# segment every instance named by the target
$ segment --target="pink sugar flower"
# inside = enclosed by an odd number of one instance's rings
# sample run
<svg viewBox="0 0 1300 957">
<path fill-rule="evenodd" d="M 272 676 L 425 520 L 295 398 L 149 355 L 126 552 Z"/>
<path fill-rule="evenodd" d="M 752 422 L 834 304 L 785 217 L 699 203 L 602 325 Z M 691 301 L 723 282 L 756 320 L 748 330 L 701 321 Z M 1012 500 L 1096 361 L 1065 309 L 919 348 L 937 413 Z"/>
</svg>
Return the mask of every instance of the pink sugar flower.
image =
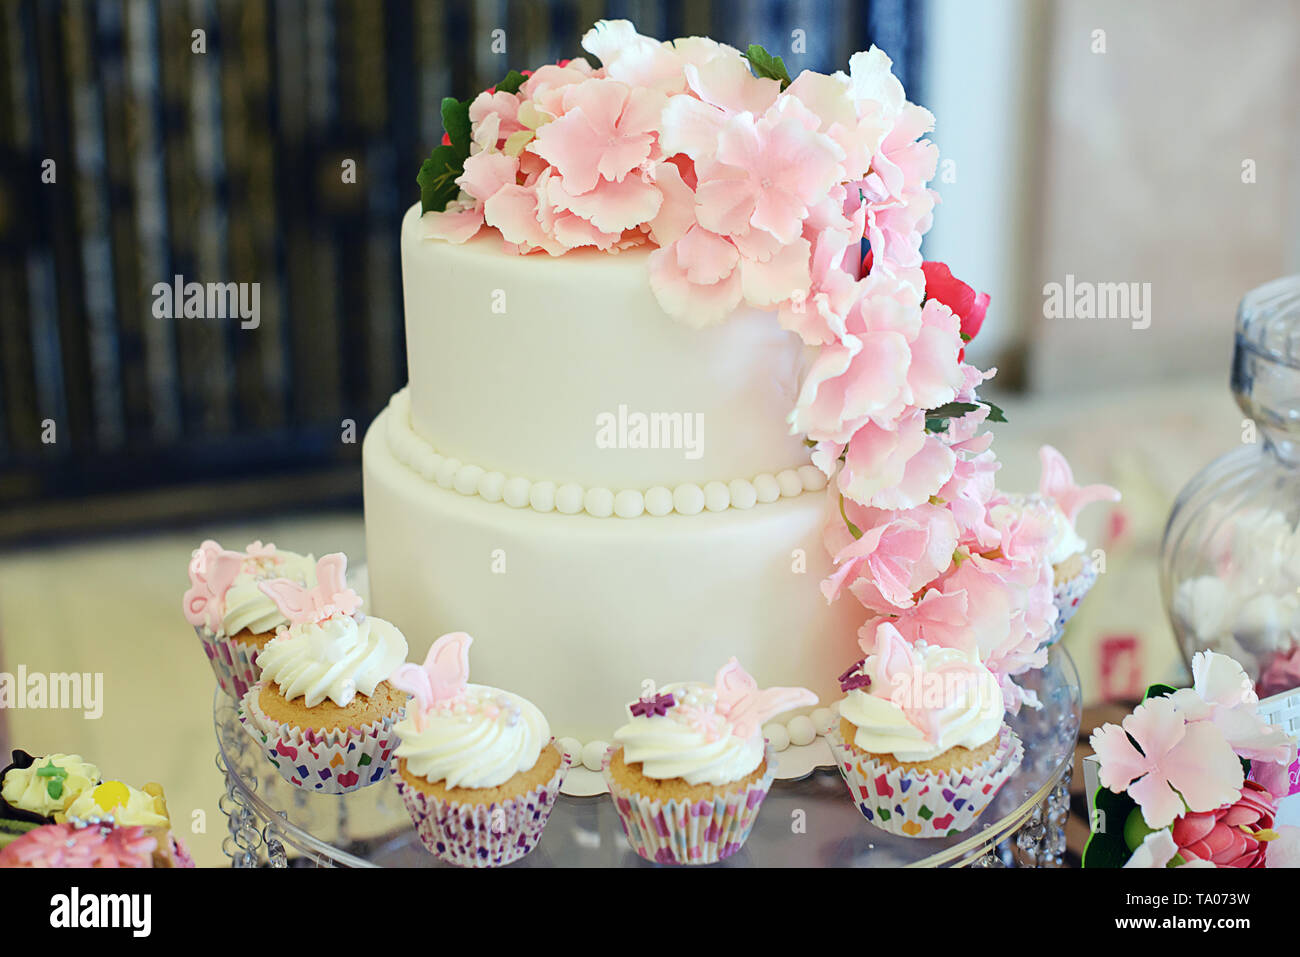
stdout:
<svg viewBox="0 0 1300 957">
<path fill-rule="evenodd" d="M 956 462 L 956 455 L 934 436 L 925 431 L 924 410 L 912 409 L 901 415 L 894 430 L 888 430 L 869 422 L 853 434 L 846 448 L 844 464 L 837 477 L 838 488 L 848 498 L 882 508 L 895 509 L 913 508 L 929 500 L 951 479 Z"/>
<path fill-rule="evenodd" d="M 1186 811 L 1211 812 L 1238 799 L 1244 778 L 1240 761 L 1217 727 L 1207 721 L 1186 721 L 1169 698 L 1156 697 L 1142 703 L 1118 725 L 1107 724 L 1093 732 L 1089 742 L 1100 760 L 1099 779 L 1102 786 L 1117 793 L 1128 792 L 1140 808 L 1147 825 L 1154 828 L 1165 828 Z"/>
<path fill-rule="evenodd" d="M 1216 725 L 1237 754 L 1250 760 L 1286 766 L 1296 759 L 1296 742 L 1279 727 L 1268 722 L 1258 714 L 1258 698 L 1252 682 L 1240 664 L 1228 656 L 1213 652 L 1204 651 L 1195 653 L 1192 664 L 1193 687 L 1177 690 L 1170 697 L 1179 711 L 1190 721 L 1207 720 Z"/>
<path fill-rule="evenodd" d="M 880 614 L 890 614 L 914 604 L 914 593 L 949 567 L 956 544 L 957 529 L 951 514 L 943 509 L 927 504 L 905 512 L 896 513 L 890 520 L 864 531 L 862 537 L 853 541 L 834 555 L 836 569 L 822 585 L 822 592 L 832 601 L 846 585 L 864 606 Z"/>
<path fill-rule="evenodd" d="M 1189 812 L 1173 822 L 1171 836 L 1185 862 L 1194 859 L 1208 862 L 1217 867 L 1240 868 L 1265 867 L 1270 843 L 1275 834 L 1273 827 L 1276 811 L 1274 799 L 1265 789 L 1251 781 L 1245 781 L 1235 801 L 1208 812 Z"/>
</svg>

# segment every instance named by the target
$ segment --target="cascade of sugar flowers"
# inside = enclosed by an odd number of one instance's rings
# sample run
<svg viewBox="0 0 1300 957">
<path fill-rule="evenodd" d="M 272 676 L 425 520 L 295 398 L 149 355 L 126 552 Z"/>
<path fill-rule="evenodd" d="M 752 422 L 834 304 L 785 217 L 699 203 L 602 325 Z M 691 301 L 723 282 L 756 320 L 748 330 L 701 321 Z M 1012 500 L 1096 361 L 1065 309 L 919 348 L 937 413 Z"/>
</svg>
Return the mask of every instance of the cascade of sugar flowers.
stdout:
<svg viewBox="0 0 1300 957">
<path fill-rule="evenodd" d="M 1043 664 L 1057 615 L 1046 547 L 1051 523 L 1031 509 L 999 525 L 991 519 L 996 463 L 985 422 L 1001 415 L 975 392 L 991 374 L 964 362 L 964 346 L 978 331 L 989 301 L 937 264 L 923 262 L 919 245 L 932 220 L 937 149 L 927 138 L 934 116 L 908 100 L 887 56 L 876 47 L 851 57 L 848 72 L 788 74 L 781 60 L 754 46 L 746 53 L 701 37 L 662 42 L 639 34 L 628 21 L 599 21 L 581 40 L 600 67 L 579 58 L 512 75 L 467 103 L 444 101 L 445 141 L 421 170 L 425 236 L 462 244 L 486 227 L 497 230 L 508 253 L 558 255 L 583 246 L 613 252 L 649 244 L 649 285 L 665 312 L 695 327 L 721 322 L 741 304 L 769 310 L 814 352 L 788 423 L 813 446 L 812 461 L 830 476 L 831 520 L 824 535 L 836 568 L 822 588 L 830 600 L 847 590 L 869 615 L 859 635 L 864 654 L 872 653 L 879 624 L 888 622 L 909 640 L 974 647 L 1000 678 L 1009 708 L 1030 699 L 1011 678 Z"/>
</svg>

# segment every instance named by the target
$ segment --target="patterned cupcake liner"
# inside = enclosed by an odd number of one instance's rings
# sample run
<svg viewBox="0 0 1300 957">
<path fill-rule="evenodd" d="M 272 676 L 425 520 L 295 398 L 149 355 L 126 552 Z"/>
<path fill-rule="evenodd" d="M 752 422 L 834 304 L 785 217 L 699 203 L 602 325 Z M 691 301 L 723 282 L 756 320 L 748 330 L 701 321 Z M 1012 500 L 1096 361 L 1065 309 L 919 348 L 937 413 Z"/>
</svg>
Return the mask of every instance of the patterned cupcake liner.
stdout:
<svg viewBox="0 0 1300 957">
<path fill-rule="evenodd" d="M 377 721 L 362 726 L 320 732 L 274 721 L 263 712 L 257 700 L 264 683 L 259 682 L 249 689 L 239 702 L 239 716 L 244 728 L 259 745 L 284 779 L 295 786 L 317 793 L 342 794 L 379 782 L 389 775 L 391 755 L 398 742 L 391 726 L 402 716 L 403 710 Z"/>
<path fill-rule="evenodd" d="M 240 700 L 254 684 L 260 680 L 261 671 L 256 662 L 260 649 L 242 644 L 226 636 L 218 636 L 200 626 L 195 626 L 195 631 L 201 642 L 219 686 L 228 695 L 236 701 Z"/>
<path fill-rule="evenodd" d="M 1085 555 L 1082 569 L 1079 574 L 1063 583 L 1054 586 L 1053 601 L 1058 610 L 1058 617 L 1052 637 L 1046 642 L 1047 646 L 1056 644 L 1064 635 L 1066 625 L 1076 612 L 1081 601 L 1098 579 L 1098 569 L 1091 556 Z"/>
<path fill-rule="evenodd" d="M 945 837 L 968 829 L 991 802 L 1001 787 L 1020 766 L 1023 756 L 1023 746 L 1018 736 L 1007 726 L 1002 727 L 995 753 L 975 768 L 954 772 L 925 773 L 890 766 L 856 752 L 844 742 L 837 724 L 828 737 L 837 765 L 859 810 L 868 821 L 885 831 L 902 836 L 922 838 Z"/>
<path fill-rule="evenodd" d="M 406 782 L 400 774 L 394 773 L 392 779 L 425 847 L 440 860 L 456 866 L 474 868 L 503 866 L 520 860 L 536 847 L 556 801 L 563 780 L 572 760 L 562 753 L 560 767 L 546 783 L 519 796 L 497 803 L 484 804 L 464 803 L 432 796 Z"/>
<path fill-rule="evenodd" d="M 769 745 L 765 750 L 766 770 L 762 777 L 745 788 L 700 801 L 659 800 L 639 794 L 617 782 L 609 771 L 615 748 L 607 750 L 603 763 L 603 774 L 629 843 L 634 851 L 646 860 L 662 864 L 711 864 L 727 858 L 739 851 L 747 839 L 757 819 L 759 809 L 774 779 L 776 762 L 774 752 Z"/>
</svg>

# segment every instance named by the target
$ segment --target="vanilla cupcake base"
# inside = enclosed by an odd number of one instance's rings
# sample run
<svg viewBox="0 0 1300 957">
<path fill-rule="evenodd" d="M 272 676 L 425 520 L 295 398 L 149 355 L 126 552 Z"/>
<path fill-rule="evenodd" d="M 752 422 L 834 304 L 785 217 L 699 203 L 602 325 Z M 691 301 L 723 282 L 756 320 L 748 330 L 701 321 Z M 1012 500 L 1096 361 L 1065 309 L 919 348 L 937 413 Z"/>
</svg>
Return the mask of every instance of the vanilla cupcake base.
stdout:
<svg viewBox="0 0 1300 957">
<path fill-rule="evenodd" d="M 246 692 L 239 703 L 239 718 L 244 728 L 258 744 L 283 778 L 294 786 L 319 793 L 342 794 L 383 780 L 390 772 L 391 755 L 398 742 L 392 726 L 403 714 L 403 709 L 361 725 L 319 730 L 271 720 L 262 708 L 259 699 L 265 683 L 258 682 Z"/>
<path fill-rule="evenodd" d="M 1053 601 L 1058 611 L 1058 618 L 1051 638 L 1045 643 L 1050 646 L 1060 641 L 1064 634 L 1066 625 L 1076 612 L 1082 599 L 1095 584 L 1098 578 L 1098 567 L 1087 552 L 1081 552 L 1054 566 L 1054 582 Z"/>
<path fill-rule="evenodd" d="M 622 762 L 622 748 L 610 748 L 604 759 L 603 774 L 631 848 L 644 859 L 663 864 L 712 864 L 739 852 L 756 823 L 758 811 L 771 786 L 775 771 L 774 753 L 769 745 L 758 769 L 742 780 L 724 785 L 690 785 L 679 779 L 663 781 L 642 776 L 637 765 Z"/>
<path fill-rule="evenodd" d="M 549 743 L 542 751 L 532 770 L 518 773 L 497 788 L 447 788 L 444 782 L 429 782 L 410 773 L 404 759 L 398 758 L 393 780 L 423 844 L 433 855 L 452 865 L 475 868 L 503 866 L 521 859 L 536 847 L 556 801 L 571 758 Z"/>
<path fill-rule="evenodd" d="M 842 723 L 832 727 L 828 737 L 837 765 L 861 814 L 876 827 L 897 835 L 921 838 L 945 837 L 969 829 L 1021 763 L 1024 748 L 1018 736 L 1004 723 L 992 753 L 981 759 L 976 752 L 974 766 L 961 768 L 952 766 L 952 762 L 901 763 L 887 756 L 872 755 L 845 741 Z"/>
<path fill-rule="evenodd" d="M 246 629 L 233 636 L 224 635 L 218 636 L 197 625 L 194 629 L 199 638 L 218 684 L 226 694 L 238 702 L 254 684 L 261 680 L 261 670 L 256 658 L 268 642 L 275 638 L 275 632 L 255 634 Z"/>
</svg>

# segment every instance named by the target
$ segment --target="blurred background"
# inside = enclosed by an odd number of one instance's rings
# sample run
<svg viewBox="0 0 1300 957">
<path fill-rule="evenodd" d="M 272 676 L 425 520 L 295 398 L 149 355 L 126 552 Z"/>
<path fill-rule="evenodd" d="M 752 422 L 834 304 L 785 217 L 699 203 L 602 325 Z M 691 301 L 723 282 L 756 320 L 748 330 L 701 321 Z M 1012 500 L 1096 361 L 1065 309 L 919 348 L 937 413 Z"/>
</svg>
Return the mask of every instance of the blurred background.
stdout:
<svg viewBox="0 0 1300 957">
<path fill-rule="evenodd" d="M 994 387 L 1012 422 L 997 432 L 1004 489 L 1036 487 L 1038 445 L 1048 441 L 1065 451 L 1081 481 L 1107 481 L 1125 492 L 1121 507 L 1089 516 L 1084 531 L 1107 550 L 1107 573 L 1067 634 L 1090 702 L 1134 697 L 1149 680 L 1176 679 L 1180 670 L 1155 575 L 1160 533 L 1177 490 L 1211 458 L 1241 441 L 1241 416 L 1226 388 L 1235 302 L 1251 287 L 1300 267 L 1300 0 L 1094 0 L 1088 4 L 1031 0 L 441 0 L 0 0 L 0 667 L 104 672 L 109 705 L 99 722 L 60 712 L 0 711 L 0 738 L 37 752 L 78 749 L 124 780 L 162 780 L 180 806 L 217 812 L 207 668 L 177 609 L 189 551 L 205 535 L 236 545 L 261 537 L 298 551 L 362 553 L 360 436 L 404 378 L 398 227 L 421 159 L 440 138 L 439 99 L 469 96 L 514 69 L 579 55 L 579 36 L 600 17 L 625 17 L 659 38 L 702 33 L 743 48 L 754 41 L 783 56 L 791 71 L 845 69 L 851 53 L 877 43 L 891 56 L 911 98 L 936 112 L 941 205 L 923 251 L 993 297 L 972 361 L 1001 369 Z M 153 286 L 180 274 L 186 281 L 260 283 L 260 326 L 153 316 Z M 1135 283 L 1149 291 L 1147 320 L 1048 317 L 1044 287 L 1066 282 Z M 218 863 L 222 821 L 194 839 L 202 863 Z M 141 749 L 162 720 L 169 728 L 155 749 Z"/>
</svg>

